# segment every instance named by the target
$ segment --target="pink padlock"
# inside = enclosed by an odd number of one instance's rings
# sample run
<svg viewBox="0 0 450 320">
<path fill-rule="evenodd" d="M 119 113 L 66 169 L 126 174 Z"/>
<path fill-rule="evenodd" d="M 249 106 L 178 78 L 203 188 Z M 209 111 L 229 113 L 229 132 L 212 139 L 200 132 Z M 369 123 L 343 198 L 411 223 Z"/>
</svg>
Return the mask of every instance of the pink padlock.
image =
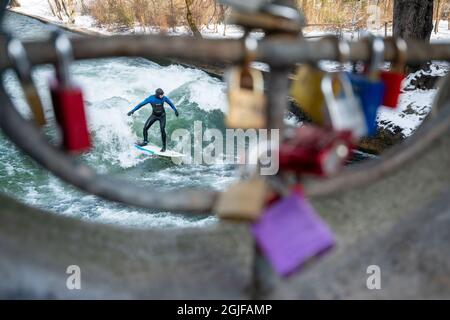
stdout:
<svg viewBox="0 0 450 320">
<path fill-rule="evenodd" d="M 296 190 L 286 197 L 282 198 L 267 208 L 258 221 L 253 224 L 251 229 L 259 248 L 267 258 L 277 273 L 282 276 L 289 276 L 300 268 L 305 262 L 314 257 L 320 255 L 334 246 L 335 242 L 335 238 L 331 230 L 325 222 L 316 213 L 313 208 L 305 198 L 302 192 Z"/>
</svg>

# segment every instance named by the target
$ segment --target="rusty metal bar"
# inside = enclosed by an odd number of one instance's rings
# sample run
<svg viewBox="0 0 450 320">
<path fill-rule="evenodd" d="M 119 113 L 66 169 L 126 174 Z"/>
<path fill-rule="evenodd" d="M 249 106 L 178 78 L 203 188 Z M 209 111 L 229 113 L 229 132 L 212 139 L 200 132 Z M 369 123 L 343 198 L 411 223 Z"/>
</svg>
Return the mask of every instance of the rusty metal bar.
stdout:
<svg viewBox="0 0 450 320">
<path fill-rule="evenodd" d="M 75 59 L 87 59 L 117 57 L 121 56 L 155 58 L 173 58 L 204 62 L 222 62 L 235 63 L 240 62 L 245 58 L 241 40 L 205 39 L 197 39 L 185 36 L 172 37 L 153 35 L 120 35 L 108 37 L 97 37 L 89 36 L 72 38 Z M 284 67 L 300 62 L 326 60 L 335 60 L 339 57 L 332 42 L 327 40 L 315 41 L 299 38 L 272 37 L 269 39 L 261 40 L 256 56 L 257 61 L 265 62 L 273 66 Z M 408 63 L 415 64 L 431 60 L 450 60 L 450 44 L 429 44 L 417 41 L 408 41 Z M 50 41 L 36 41 L 23 43 L 33 65 L 52 63 L 56 62 L 56 53 Z M 354 61 L 369 60 L 370 50 L 363 41 L 350 43 L 350 60 Z M 4 39 L 0 40 L 0 70 L 11 67 L 11 63 L 7 57 L 5 50 Z M 385 61 L 391 61 L 395 59 L 396 51 L 392 43 L 386 42 Z"/>
<path fill-rule="evenodd" d="M 272 39 L 269 41 L 262 41 L 260 44 L 260 50 L 257 59 L 275 66 L 286 66 L 301 62 L 327 60 L 338 60 L 339 56 L 335 46 L 332 41 L 325 39 L 319 41 L 303 40 L 289 41 L 285 39 Z M 429 44 L 419 41 L 408 41 L 408 50 L 407 61 L 411 64 L 415 64 L 432 60 L 450 60 L 450 44 Z M 364 41 L 350 42 L 350 55 L 349 57 L 351 61 L 367 61 L 370 56 L 370 49 Z M 393 44 L 386 40 L 385 45 L 385 61 L 391 61 L 395 60 L 396 54 L 396 49 Z"/>
</svg>

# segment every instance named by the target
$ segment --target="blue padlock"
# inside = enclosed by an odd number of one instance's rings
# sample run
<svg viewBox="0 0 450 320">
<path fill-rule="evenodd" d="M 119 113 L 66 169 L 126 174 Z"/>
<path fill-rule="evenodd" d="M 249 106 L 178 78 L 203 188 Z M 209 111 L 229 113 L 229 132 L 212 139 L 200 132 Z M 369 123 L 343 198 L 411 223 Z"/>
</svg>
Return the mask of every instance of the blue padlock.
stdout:
<svg viewBox="0 0 450 320">
<path fill-rule="evenodd" d="M 372 136 L 376 134 L 377 130 L 377 125 L 376 120 L 378 109 L 382 104 L 385 92 L 385 86 L 380 77 L 379 65 L 384 61 L 384 47 L 385 49 L 384 41 L 380 38 L 374 38 L 372 42 L 372 53 L 371 60 L 368 72 L 368 75 L 356 74 L 348 74 L 355 93 L 360 100 L 364 113 L 368 132 L 368 136 Z"/>
</svg>

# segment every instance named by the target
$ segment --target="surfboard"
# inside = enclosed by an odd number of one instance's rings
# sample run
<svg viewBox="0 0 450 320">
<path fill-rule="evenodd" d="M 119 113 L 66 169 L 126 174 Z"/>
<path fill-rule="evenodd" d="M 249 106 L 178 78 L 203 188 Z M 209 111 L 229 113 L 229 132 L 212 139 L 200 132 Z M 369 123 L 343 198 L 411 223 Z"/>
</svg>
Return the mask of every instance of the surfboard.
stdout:
<svg viewBox="0 0 450 320">
<path fill-rule="evenodd" d="M 149 144 L 145 146 L 139 146 L 135 143 L 135 147 L 139 150 L 151 155 L 155 155 L 160 156 L 173 158 L 174 157 L 183 157 L 184 155 L 180 153 L 171 150 L 167 150 L 164 152 L 160 152 L 161 146 L 156 146 Z"/>
</svg>

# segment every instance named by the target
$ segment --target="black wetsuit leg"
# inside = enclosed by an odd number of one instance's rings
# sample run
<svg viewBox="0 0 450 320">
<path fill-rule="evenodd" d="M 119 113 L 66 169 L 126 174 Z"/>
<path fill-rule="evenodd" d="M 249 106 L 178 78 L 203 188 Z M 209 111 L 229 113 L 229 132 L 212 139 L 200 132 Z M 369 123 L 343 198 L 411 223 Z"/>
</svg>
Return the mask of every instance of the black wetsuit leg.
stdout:
<svg viewBox="0 0 450 320">
<path fill-rule="evenodd" d="M 144 126 L 143 133 L 144 141 L 148 143 L 148 131 L 153 124 L 158 120 L 160 124 L 161 136 L 164 150 L 166 147 L 166 133 L 165 129 L 166 125 L 166 117 L 165 113 L 159 116 L 153 114 L 149 117 Z"/>
<path fill-rule="evenodd" d="M 143 133 L 144 141 L 147 142 L 148 142 L 148 131 L 152 125 L 153 125 L 155 121 L 159 120 L 159 117 L 156 116 L 152 114 L 148 119 L 145 124 L 144 126 Z"/>
<path fill-rule="evenodd" d="M 163 149 L 166 149 L 166 133 L 165 129 L 166 123 L 166 117 L 165 112 L 163 115 L 158 118 L 158 119 L 160 123 L 161 136 L 163 145 Z"/>
</svg>

